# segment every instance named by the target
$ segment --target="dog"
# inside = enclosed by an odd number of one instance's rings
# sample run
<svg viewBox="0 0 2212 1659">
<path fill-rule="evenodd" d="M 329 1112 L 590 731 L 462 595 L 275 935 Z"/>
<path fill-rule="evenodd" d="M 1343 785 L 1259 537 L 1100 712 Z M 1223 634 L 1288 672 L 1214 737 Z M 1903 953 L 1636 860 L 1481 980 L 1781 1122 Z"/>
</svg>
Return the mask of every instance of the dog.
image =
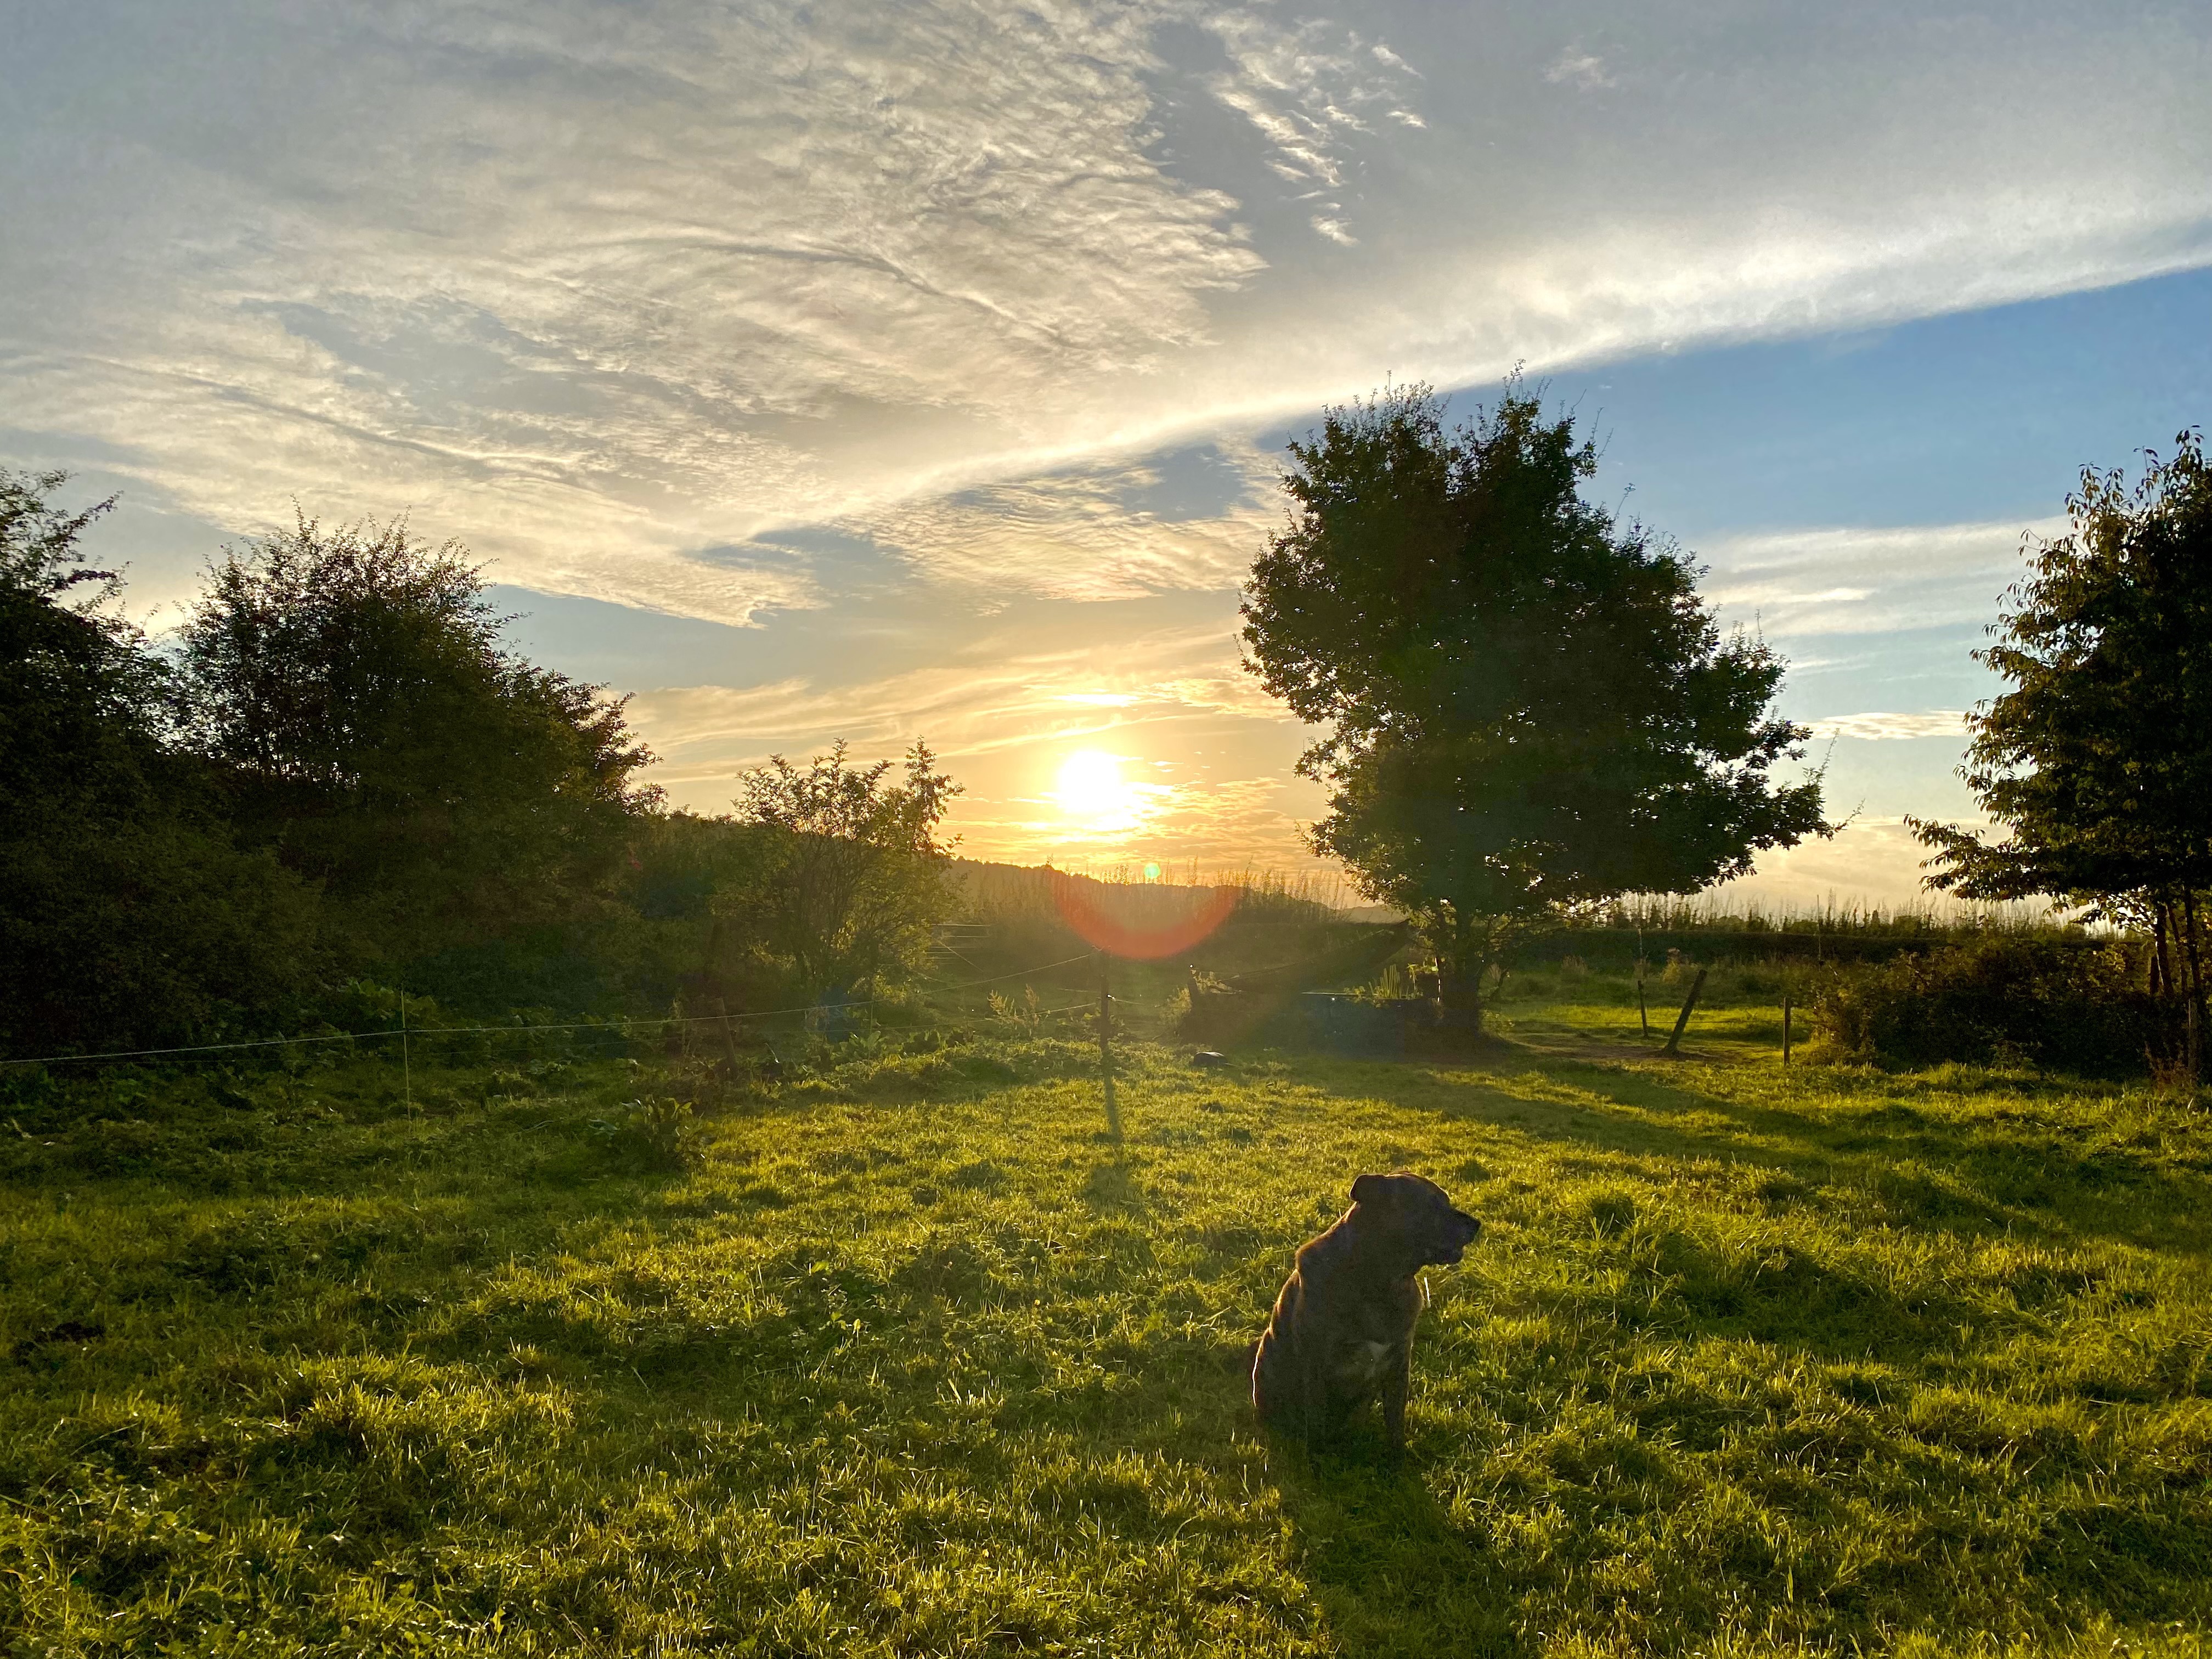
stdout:
<svg viewBox="0 0 2212 1659">
<path fill-rule="evenodd" d="M 1327 1231 L 1302 1247 L 1255 1352 L 1251 1369 L 1252 1401 L 1263 1425 L 1301 1437 L 1311 1451 L 1340 1430 L 1358 1408 L 1380 1395 L 1386 1437 L 1393 1456 L 1403 1452 L 1413 1329 L 1426 1297 L 1417 1274 L 1423 1266 L 1456 1264 L 1481 1230 L 1477 1219 L 1455 1207 L 1440 1187 L 1419 1176 L 1401 1172 L 1358 1175 L 1351 1189 L 1352 1206 Z"/>
</svg>

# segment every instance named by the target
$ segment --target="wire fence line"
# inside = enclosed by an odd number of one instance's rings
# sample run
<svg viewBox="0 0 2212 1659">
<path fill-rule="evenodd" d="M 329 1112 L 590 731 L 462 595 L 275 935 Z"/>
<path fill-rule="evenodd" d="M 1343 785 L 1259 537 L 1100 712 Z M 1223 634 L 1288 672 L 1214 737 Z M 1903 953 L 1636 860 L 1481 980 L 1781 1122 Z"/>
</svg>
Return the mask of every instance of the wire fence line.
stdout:
<svg viewBox="0 0 2212 1659">
<path fill-rule="evenodd" d="M 745 1021 L 862 1009 L 891 1000 L 884 996 L 836 1004 L 813 1004 L 781 1009 L 691 1016 L 618 1016 L 596 1020 L 428 1027 L 404 1025 L 361 1033 L 334 1033 L 118 1051 L 60 1054 L 0 1060 L 0 1066 L 27 1066 L 104 1060 L 165 1058 L 243 1050 L 401 1038 L 429 1038 L 476 1035 L 506 1035 L 539 1031 L 605 1030 L 644 1026 L 665 1030 L 672 1026 L 707 1025 L 727 1026 Z M 931 989 L 932 994 L 945 994 L 1024 977 L 1094 959 L 1096 952 L 1086 951 L 1059 961 Z M 1038 1011 L 1042 1015 L 1095 1006 L 1095 1000 L 1087 998 L 1066 1007 Z"/>
</svg>

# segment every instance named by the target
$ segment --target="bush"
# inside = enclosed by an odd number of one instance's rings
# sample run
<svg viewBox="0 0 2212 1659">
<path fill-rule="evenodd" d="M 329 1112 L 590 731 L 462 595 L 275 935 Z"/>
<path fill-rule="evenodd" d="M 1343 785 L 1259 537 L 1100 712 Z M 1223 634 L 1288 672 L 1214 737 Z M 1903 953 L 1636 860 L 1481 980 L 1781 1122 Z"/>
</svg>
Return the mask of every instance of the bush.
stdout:
<svg viewBox="0 0 2212 1659">
<path fill-rule="evenodd" d="M 672 1097 L 652 1097 L 627 1102 L 621 1118 L 592 1121 L 591 1133 L 602 1146 L 618 1158 L 648 1170 L 676 1174 L 697 1164 L 699 1154 L 698 1137 L 690 1104 Z"/>
<path fill-rule="evenodd" d="M 2139 1072 L 2164 1046 L 2164 1019 L 2158 1004 L 2132 980 L 2124 953 L 2118 949 L 2088 950 L 2021 936 L 1995 936 L 1844 972 L 1819 993 L 1813 1006 L 1816 1031 L 1838 1058 L 1913 1066 L 1944 1063 L 2024 1063 L 2097 1076 Z"/>
</svg>

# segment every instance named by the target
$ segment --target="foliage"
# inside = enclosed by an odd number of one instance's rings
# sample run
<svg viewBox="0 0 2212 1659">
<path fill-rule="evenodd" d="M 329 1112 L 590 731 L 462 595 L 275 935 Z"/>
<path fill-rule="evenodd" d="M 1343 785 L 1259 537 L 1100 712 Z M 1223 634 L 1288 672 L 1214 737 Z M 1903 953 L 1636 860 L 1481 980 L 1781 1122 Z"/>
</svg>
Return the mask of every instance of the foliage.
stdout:
<svg viewBox="0 0 2212 1659">
<path fill-rule="evenodd" d="M 362 1061 L 224 1079 L 137 1072 L 91 1085 L 11 1085 L 0 1176 L 18 1200 L 0 1214 L 0 1645 L 28 1652 L 736 1652 L 854 1656 L 997 1650 L 1182 1656 L 2036 1654 L 2202 1659 L 2212 1609 L 2212 1378 L 2207 1372 L 2212 1152 L 2204 1115 L 2154 1094 L 1958 1071 L 1917 1075 L 1501 1055 L 1488 1070 L 1260 1060 L 1200 1076 L 1158 1050 L 1124 1056 L 1125 1148 L 1101 1146 L 1096 1085 L 1027 1066 L 1024 1044 L 881 1056 L 866 1077 L 699 1116 L 700 1164 L 678 1175 L 607 1157 L 593 1125 L 673 1083 L 623 1063 L 456 1073 L 416 1054 L 411 1114 L 396 1067 Z M 1417 1345 L 1411 1458 L 1392 1469 L 1366 1441 L 1311 1462 L 1255 1431 L 1239 1364 L 1298 1242 L 1330 1219 L 1356 1171 L 1404 1166 L 1434 1176 L 1487 1227 L 1464 1266 L 1433 1273 Z"/>
<path fill-rule="evenodd" d="M 601 901 L 615 878 L 634 817 L 658 798 L 631 778 L 651 757 L 626 729 L 621 701 L 525 660 L 505 647 L 479 572 L 453 544 L 434 550 L 411 538 L 404 523 L 326 528 L 301 516 L 293 530 L 227 552 L 183 629 L 181 663 L 197 747 L 229 769 L 237 816 L 343 908 L 355 949 L 391 958 L 568 922 Z"/>
<path fill-rule="evenodd" d="M 1993 936 L 1850 970 L 1826 980 L 1813 1006 L 1817 1029 L 1843 1058 L 1913 1067 L 1953 1061 L 1982 1064 L 2024 1061 L 2045 1067 L 2087 1075 L 2139 1075 L 2169 1044 L 2157 1007 L 2121 950 L 2083 950 L 2032 938 Z"/>
<path fill-rule="evenodd" d="M 764 954 L 786 966 L 805 995 L 846 992 L 910 972 L 922 961 L 935 925 L 955 912 L 957 899 L 946 877 L 948 848 L 937 840 L 937 830 L 958 787 L 935 769 L 935 757 L 918 740 L 905 758 L 902 783 L 891 783 L 892 762 L 852 765 L 844 743 L 801 769 L 779 756 L 739 778 L 738 819 L 755 830 L 754 854 L 738 884 L 717 894 L 714 908 Z"/>
<path fill-rule="evenodd" d="M 1334 900 L 1343 884 L 1310 872 L 1289 872 L 1247 867 L 1225 869 L 1206 880 L 1195 862 L 1150 880 L 1125 866 L 1102 877 L 1042 866 L 1023 866 L 955 859 L 950 869 L 967 915 L 976 921 L 1003 926 L 1029 925 L 1060 930 L 1065 937 L 1074 937 L 1063 925 L 1063 902 L 1068 892 L 1109 915 L 1136 914 L 1147 902 L 1163 915 L 1202 904 L 1224 887 L 1236 890 L 1235 917 L 1239 923 L 1323 924 L 1338 919 Z"/>
<path fill-rule="evenodd" d="M 593 1121 L 592 1132 L 611 1153 L 635 1160 L 641 1168 L 678 1173 L 698 1162 L 698 1139 L 690 1103 L 665 1095 L 626 1102 L 618 1116 Z"/>
<path fill-rule="evenodd" d="M 300 990 L 312 966 L 313 898 L 271 860 L 234 848 L 200 769 L 168 748 L 170 680 L 135 628 L 114 611 L 118 578 L 82 564 L 78 543 L 109 502 L 68 514 L 53 502 L 64 475 L 0 475 L 0 1049 L 37 1053 L 178 1043 L 221 1036 Z"/>
<path fill-rule="evenodd" d="M 1332 787 L 1330 812 L 1313 831 L 1314 849 L 1350 866 L 1370 896 L 1425 918 L 1444 964 L 1449 1000 L 1476 1018 L 1478 978 L 1519 922 L 1626 892 L 1684 892 L 1748 869 L 1753 854 L 1821 830 L 1820 781 L 1777 786 L 1771 769 L 1802 755 L 1806 732 L 1768 713 L 1784 666 L 1766 646 L 1738 634 L 1724 640 L 1696 590 L 1696 568 L 1668 544 L 1581 498 L 1579 488 L 1595 471 L 1595 448 L 1510 382 L 1497 408 L 1447 434 L 1440 400 L 1419 386 L 1326 413 L 1319 435 L 1291 446 L 1292 520 L 1255 563 L 1243 608 L 1255 672 L 1304 720 L 1329 728 L 1299 767 Z"/>
<path fill-rule="evenodd" d="M 1032 984 L 1024 984 L 1019 999 L 1013 998 L 996 990 L 989 991 L 988 1005 L 993 1019 L 1011 1030 L 1033 1036 L 1042 1030 L 1047 1014 Z"/>
<path fill-rule="evenodd" d="M 2008 833 L 1995 843 L 1958 826 L 1910 820 L 1935 854 L 1929 886 L 1978 899 L 2051 895 L 2127 921 L 2148 915 L 2161 946 L 2178 944 L 2193 1050 L 2203 1024 L 2205 994 L 2197 896 L 2212 888 L 2212 480 L 2198 431 L 2183 431 L 2169 460 L 2153 455 L 2132 490 L 2121 472 L 2086 470 L 2068 505 L 2072 532 L 2032 547 L 2033 574 L 2008 592 L 2014 605 L 1993 629 L 1998 641 L 1975 654 L 2012 687 L 1972 716 L 1965 778 L 1985 813 Z"/>
</svg>

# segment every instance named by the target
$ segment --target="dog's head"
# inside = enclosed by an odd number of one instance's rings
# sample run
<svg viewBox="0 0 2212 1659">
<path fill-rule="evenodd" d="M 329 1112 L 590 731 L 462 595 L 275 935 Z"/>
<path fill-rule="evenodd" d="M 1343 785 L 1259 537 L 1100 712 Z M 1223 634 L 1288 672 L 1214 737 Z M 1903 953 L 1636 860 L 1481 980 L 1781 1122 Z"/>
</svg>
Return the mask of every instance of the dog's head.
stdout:
<svg viewBox="0 0 2212 1659">
<path fill-rule="evenodd" d="M 1466 1248 L 1481 1231 L 1476 1218 L 1455 1207 L 1443 1189 L 1429 1180 L 1409 1172 L 1401 1171 L 1388 1175 L 1364 1173 L 1356 1178 L 1351 1192 L 1363 1226 L 1371 1226 L 1391 1237 L 1417 1265 L 1452 1265 L 1461 1261 Z"/>
</svg>

